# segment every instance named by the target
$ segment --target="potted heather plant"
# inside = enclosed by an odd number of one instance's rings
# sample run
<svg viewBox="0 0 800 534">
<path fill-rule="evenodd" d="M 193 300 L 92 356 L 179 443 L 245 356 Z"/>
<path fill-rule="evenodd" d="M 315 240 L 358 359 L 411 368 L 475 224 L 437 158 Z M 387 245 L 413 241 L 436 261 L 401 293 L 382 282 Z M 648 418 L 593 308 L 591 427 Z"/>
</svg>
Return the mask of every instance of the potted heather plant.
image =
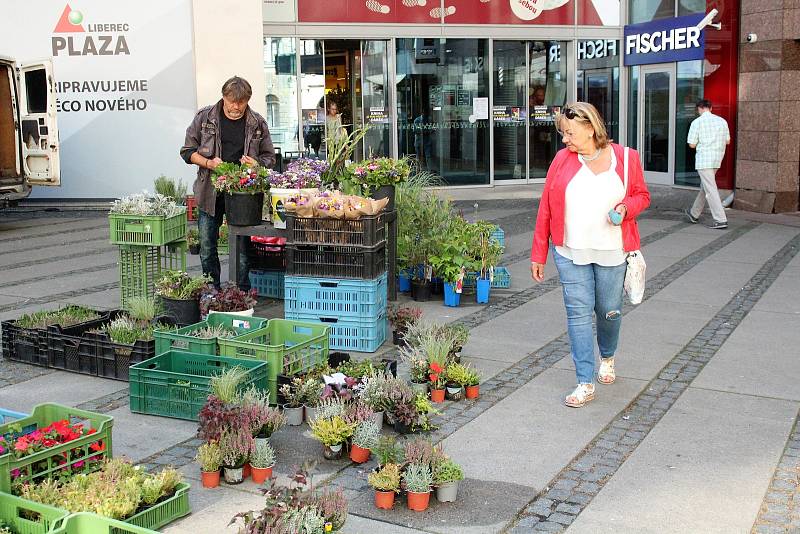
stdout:
<svg viewBox="0 0 800 534">
<path fill-rule="evenodd" d="M 279 390 L 285 401 L 283 408 L 287 423 L 291 426 L 298 426 L 302 424 L 303 420 L 303 402 L 305 395 L 302 385 L 304 384 L 300 378 L 294 378 L 291 384 L 285 384 L 281 386 Z"/>
<path fill-rule="evenodd" d="M 448 457 L 447 456 L 433 464 L 433 483 L 436 488 L 436 497 L 439 502 L 455 502 L 457 497 L 458 485 L 459 481 L 464 479 L 464 475 L 461 466 Z"/>
<path fill-rule="evenodd" d="M 408 508 L 411 510 L 421 512 L 428 508 L 433 477 L 429 464 L 421 463 L 409 463 L 406 468 L 402 476 L 404 486 L 407 492 Z"/>
<path fill-rule="evenodd" d="M 244 479 L 244 467 L 253 453 L 254 441 L 250 432 L 245 429 L 235 428 L 231 428 L 223 431 L 221 435 L 219 445 L 222 450 L 223 456 L 223 472 L 225 482 L 229 484 L 240 484 Z"/>
<path fill-rule="evenodd" d="M 272 477 L 272 471 L 275 464 L 275 452 L 266 439 L 258 442 L 250 459 L 252 478 L 255 483 L 261 484 L 266 480 Z"/>
<path fill-rule="evenodd" d="M 467 399 L 475 399 L 479 397 L 480 391 L 479 387 L 480 377 L 478 372 L 470 367 L 468 367 L 466 375 L 465 375 L 463 384 L 465 388 L 465 395 Z"/>
<path fill-rule="evenodd" d="M 224 193 L 225 197 L 225 211 L 228 224 L 239 226 L 253 226 L 261 223 L 264 200 L 264 193 L 267 187 L 266 179 L 269 173 L 267 167 L 242 165 L 226 162 L 222 162 L 213 170 L 212 185 L 216 191 Z"/>
<path fill-rule="evenodd" d="M 368 476 L 368 482 L 375 490 L 375 506 L 380 509 L 392 509 L 394 502 L 396 493 L 400 492 L 400 466 L 396 463 L 384 463 L 378 470 L 371 472 Z"/>
<path fill-rule="evenodd" d="M 227 313 L 246 316 L 252 316 L 254 311 L 254 307 L 257 303 L 257 291 L 254 289 L 247 291 L 240 290 L 234 282 L 223 282 L 219 290 L 211 286 L 201 294 L 200 301 L 200 308 L 201 316 L 206 316 L 211 313 Z"/>
<path fill-rule="evenodd" d="M 389 321 L 393 328 L 393 344 L 398 345 L 405 345 L 404 338 L 405 333 L 409 325 L 414 323 L 420 319 L 422 315 L 421 308 L 414 306 L 399 306 L 391 305 L 387 311 L 387 316 Z"/>
<path fill-rule="evenodd" d="M 214 442 L 209 442 L 201 445 L 198 449 L 195 459 L 200 465 L 201 469 L 201 478 L 202 486 L 208 488 L 214 488 L 219 485 L 220 477 L 220 470 L 223 459 L 223 453 L 218 443 Z"/>
<path fill-rule="evenodd" d="M 409 367 L 410 386 L 414 392 L 427 393 L 428 389 L 429 375 L 429 368 L 428 359 L 419 347 L 409 346 L 400 348 L 400 358 L 407 363 Z"/>
<path fill-rule="evenodd" d="M 368 419 L 358 423 L 353 433 L 350 453 L 350 457 L 353 462 L 361 464 L 369 460 L 371 449 L 377 445 L 380 429 L 373 419 Z"/>
<path fill-rule="evenodd" d="M 379 429 L 382 427 L 385 413 L 390 407 L 390 401 L 387 395 L 387 390 L 389 383 L 389 379 L 386 374 L 382 373 L 374 373 L 365 377 L 362 381 L 362 386 L 358 394 L 360 402 L 369 407 L 373 413 L 373 419 Z"/>
<path fill-rule="evenodd" d="M 360 162 L 349 164 L 348 169 L 351 176 L 350 182 L 360 187 L 363 193 L 368 195 L 375 199 L 390 198 L 386 208 L 389 212 L 395 209 L 395 185 L 408 180 L 411 170 L 408 158 L 397 159 L 385 157 L 379 157 Z"/>
<path fill-rule="evenodd" d="M 354 429 L 354 425 L 345 421 L 343 417 L 339 416 L 335 416 L 331 418 L 319 417 L 311 424 L 311 430 L 313 437 L 322 443 L 324 447 L 324 457 L 329 460 L 339 459 L 341 457 L 344 443 L 352 436 Z"/>
<path fill-rule="evenodd" d="M 178 325 L 183 326 L 198 323 L 200 319 L 199 297 L 203 292 L 208 290 L 211 279 L 206 276 L 193 277 L 184 271 L 165 271 L 160 279 L 155 282 L 155 294 L 160 299 L 165 315 L 172 318 Z"/>
<path fill-rule="evenodd" d="M 316 418 L 316 409 L 318 405 L 325 386 L 319 379 L 312 377 L 308 377 L 303 382 L 302 386 L 303 400 L 303 404 L 306 423 L 311 424 Z"/>
</svg>

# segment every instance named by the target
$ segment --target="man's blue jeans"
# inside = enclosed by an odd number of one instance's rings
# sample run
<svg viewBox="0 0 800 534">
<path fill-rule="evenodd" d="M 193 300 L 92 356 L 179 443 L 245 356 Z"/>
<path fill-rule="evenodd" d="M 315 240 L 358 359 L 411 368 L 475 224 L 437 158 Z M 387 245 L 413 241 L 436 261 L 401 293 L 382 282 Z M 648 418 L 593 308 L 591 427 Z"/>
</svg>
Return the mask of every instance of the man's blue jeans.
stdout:
<svg viewBox="0 0 800 534">
<path fill-rule="evenodd" d="M 578 383 L 593 383 L 595 369 L 594 340 L 592 324 L 593 311 L 597 318 L 597 343 L 599 347 L 601 358 L 613 357 L 617 348 L 622 314 L 623 294 L 623 286 L 627 263 L 612 267 L 606 267 L 595 264 L 576 265 L 571 260 L 559 255 L 552 246 L 551 248 L 562 286 L 572 353 Z"/>
<path fill-rule="evenodd" d="M 224 210 L 224 199 L 223 195 L 218 195 L 215 207 L 215 216 L 211 215 L 201 209 L 198 209 L 198 228 L 200 243 L 200 255 L 202 270 L 204 274 L 211 276 L 214 286 L 219 288 L 221 270 L 217 247 L 219 236 L 219 229 L 223 222 Z M 240 289 L 246 290 L 250 289 L 248 257 L 247 255 L 249 238 L 240 236 L 237 243 L 239 252 L 239 270 L 237 284 Z"/>
</svg>

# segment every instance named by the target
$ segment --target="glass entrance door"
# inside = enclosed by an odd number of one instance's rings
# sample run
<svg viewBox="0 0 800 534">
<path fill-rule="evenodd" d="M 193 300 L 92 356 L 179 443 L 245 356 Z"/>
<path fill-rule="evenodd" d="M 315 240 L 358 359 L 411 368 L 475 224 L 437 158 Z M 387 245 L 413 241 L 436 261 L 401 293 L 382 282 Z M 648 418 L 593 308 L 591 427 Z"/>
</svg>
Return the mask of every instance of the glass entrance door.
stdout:
<svg viewBox="0 0 800 534">
<path fill-rule="evenodd" d="M 365 159 L 374 156 L 378 157 L 390 155 L 391 139 L 390 133 L 391 129 L 389 112 L 390 108 L 388 52 L 390 42 L 382 40 L 366 40 L 361 42 L 361 82 L 360 86 L 361 100 L 361 123 L 371 126 L 363 141 L 363 155 Z"/>
<path fill-rule="evenodd" d="M 493 41 L 494 58 L 493 87 L 493 106 L 492 111 L 494 135 L 494 180 L 525 180 L 527 167 L 526 150 L 527 109 L 528 105 L 527 99 L 528 83 L 526 55 L 527 41 Z"/>
<path fill-rule="evenodd" d="M 670 185 L 674 184 L 674 166 L 675 148 L 674 144 L 675 114 L 675 64 L 668 65 L 641 66 L 639 77 L 639 92 L 638 115 L 639 149 L 646 182 Z"/>
</svg>

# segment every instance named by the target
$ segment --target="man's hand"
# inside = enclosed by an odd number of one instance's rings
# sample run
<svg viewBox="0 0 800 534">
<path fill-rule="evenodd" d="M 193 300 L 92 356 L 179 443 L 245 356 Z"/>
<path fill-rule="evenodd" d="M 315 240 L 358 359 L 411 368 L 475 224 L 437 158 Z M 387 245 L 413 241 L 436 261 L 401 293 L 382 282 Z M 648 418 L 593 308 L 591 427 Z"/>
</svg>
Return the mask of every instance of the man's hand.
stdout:
<svg viewBox="0 0 800 534">
<path fill-rule="evenodd" d="M 212 159 L 208 159 L 207 167 L 212 170 L 216 168 L 218 165 L 222 163 L 222 162 L 221 158 L 217 157 L 216 157 Z"/>
<path fill-rule="evenodd" d="M 542 282 L 544 279 L 544 264 L 542 263 L 532 262 L 531 266 L 531 270 L 532 278 L 537 282 Z"/>
<path fill-rule="evenodd" d="M 240 163 L 245 165 L 254 166 L 258 164 L 257 160 L 249 156 L 245 155 L 243 155 L 240 160 Z"/>
</svg>

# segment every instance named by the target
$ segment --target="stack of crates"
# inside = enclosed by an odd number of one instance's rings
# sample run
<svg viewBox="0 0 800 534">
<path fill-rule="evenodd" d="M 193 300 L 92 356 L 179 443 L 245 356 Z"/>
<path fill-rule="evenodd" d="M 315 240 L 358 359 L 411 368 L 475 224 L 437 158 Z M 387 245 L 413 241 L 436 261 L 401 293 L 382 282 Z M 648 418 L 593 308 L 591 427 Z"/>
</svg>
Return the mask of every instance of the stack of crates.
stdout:
<svg viewBox="0 0 800 534">
<path fill-rule="evenodd" d="M 285 293 L 285 318 L 295 320 L 320 322 L 330 327 L 330 348 L 363 352 L 375 352 L 385 341 L 387 333 L 386 212 L 354 220 L 298 217 L 287 213 L 287 231 Z"/>
<path fill-rule="evenodd" d="M 113 213 L 109 213 L 110 235 L 111 243 L 119 246 L 119 281 L 121 293 L 121 304 L 124 308 L 132 297 L 153 297 L 155 282 L 165 270 L 186 270 L 186 255 L 188 247 L 186 242 L 187 226 L 187 216 L 185 211 L 169 218 L 161 216 L 143 216 Z"/>
<path fill-rule="evenodd" d="M 252 236 L 248 253 L 250 271 L 249 276 L 251 287 L 256 290 L 259 296 L 277 299 L 284 299 L 284 280 L 286 264 L 286 257 L 285 253 L 286 239 L 277 237 Z"/>
</svg>

